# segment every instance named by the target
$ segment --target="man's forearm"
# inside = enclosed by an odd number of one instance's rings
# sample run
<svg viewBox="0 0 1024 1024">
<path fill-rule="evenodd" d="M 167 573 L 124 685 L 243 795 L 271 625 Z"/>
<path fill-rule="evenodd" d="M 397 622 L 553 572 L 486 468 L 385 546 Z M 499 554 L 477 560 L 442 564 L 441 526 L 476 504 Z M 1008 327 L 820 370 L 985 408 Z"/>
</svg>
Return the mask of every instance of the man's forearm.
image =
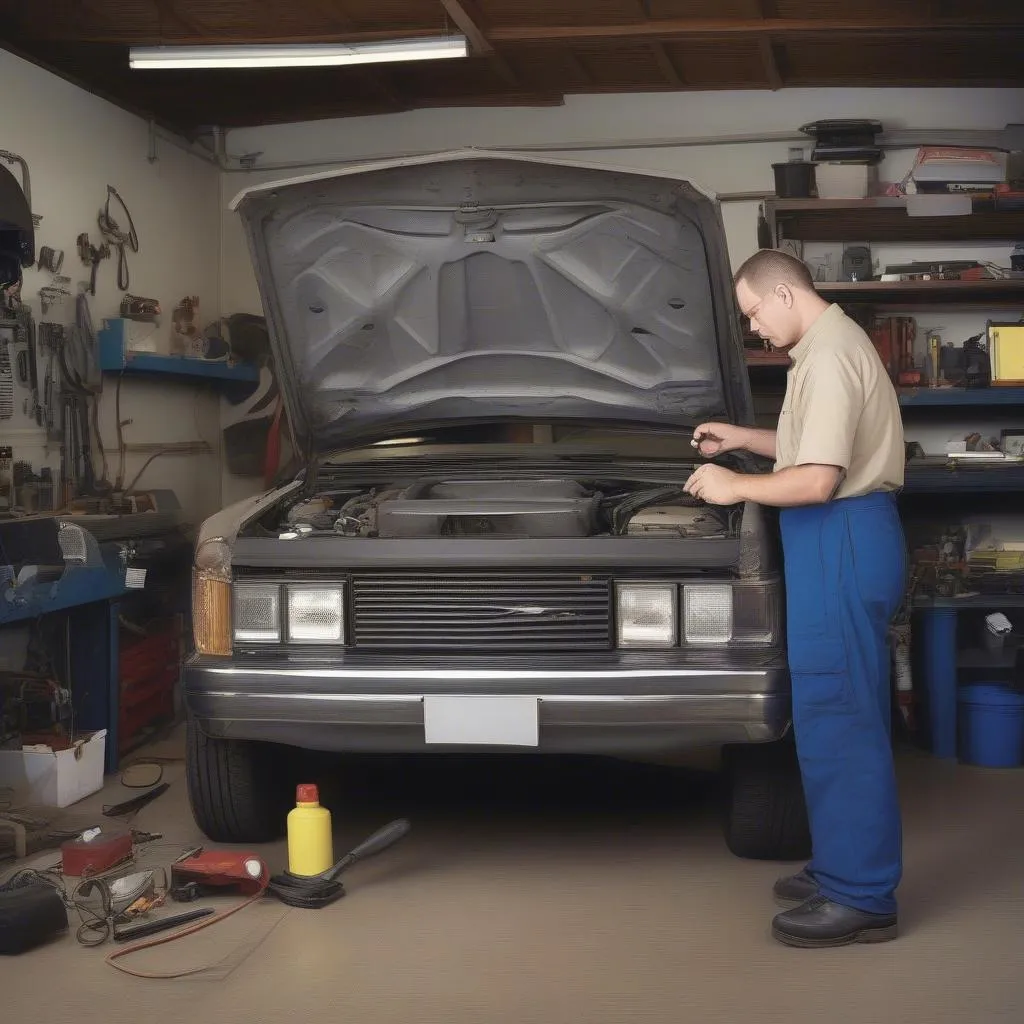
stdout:
<svg viewBox="0 0 1024 1024">
<path fill-rule="evenodd" d="M 737 488 L 741 500 L 774 507 L 791 507 L 824 503 L 830 500 L 840 479 L 841 472 L 837 467 L 816 465 L 805 465 L 788 468 L 768 474 L 739 474 Z"/>
<path fill-rule="evenodd" d="M 743 435 L 743 447 L 747 450 L 773 460 L 777 458 L 777 438 L 775 430 L 751 428 L 745 428 Z"/>
</svg>

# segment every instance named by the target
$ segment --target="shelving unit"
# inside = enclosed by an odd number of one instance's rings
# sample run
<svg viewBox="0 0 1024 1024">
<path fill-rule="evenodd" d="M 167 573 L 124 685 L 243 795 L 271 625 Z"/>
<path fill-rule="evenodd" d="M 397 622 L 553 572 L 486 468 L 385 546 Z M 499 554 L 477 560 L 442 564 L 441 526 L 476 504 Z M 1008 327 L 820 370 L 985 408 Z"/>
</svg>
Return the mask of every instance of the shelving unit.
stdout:
<svg viewBox="0 0 1024 1024">
<path fill-rule="evenodd" d="M 1012 387 L 995 387 L 969 389 L 952 387 L 901 389 L 899 395 L 901 407 L 970 407 L 979 408 L 995 406 L 1024 408 L 1024 389 Z"/>
<path fill-rule="evenodd" d="M 100 369 L 107 372 L 120 372 L 128 374 L 157 374 L 180 378 L 247 383 L 256 383 L 259 379 L 259 368 L 249 364 L 217 362 L 143 352 L 137 352 L 105 354 L 101 346 Z"/>
<path fill-rule="evenodd" d="M 906 493 L 916 494 L 947 493 L 951 492 L 966 493 L 1024 493 L 1024 466 L 1015 465 L 1003 466 L 951 466 L 942 458 L 934 460 L 927 460 L 927 464 L 909 463 L 906 470 L 904 489 Z"/>
<path fill-rule="evenodd" d="M 972 308 L 1024 307 L 1024 277 L 1007 279 L 991 279 L 972 281 L 950 280 L 887 282 L 830 282 L 817 285 L 818 294 L 829 301 L 844 304 L 869 304 L 875 307 L 893 307 L 950 305 L 960 308 Z"/>
<path fill-rule="evenodd" d="M 966 216 L 909 216 L 907 199 L 886 197 L 860 200 L 766 200 L 762 211 L 776 248 L 786 241 L 825 243 L 1014 243 L 1024 241 L 1024 209 L 999 209 L 993 200 L 973 200 L 973 212 Z M 957 651 L 957 624 L 959 613 L 1024 608 L 1024 595 L 976 595 L 962 598 L 916 597 L 915 645 L 921 649 L 921 681 L 927 694 L 931 748 L 935 757 L 957 757 L 957 690 L 961 673 L 1000 666 L 1000 658 L 983 651 Z M 1024 310 L 1024 277 L 965 281 L 831 282 L 817 285 L 821 297 L 849 308 L 858 321 L 882 310 L 935 308 Z M 961 506 L 974 495 L 1011 502 L 1011 495 L 1024 494 L 1024 466 L 950 466 L 943 457 L 908 463 L 905 480 L 908 508 L 942 494 Z M 901 389 L 899 403 L 910 413 L 940 415 L 943 409 L 978 410 L 997 407 L 1003 415 L 1018 409 L 1024 423 L 1024 389 L 997 386 L 978 389 L 948 387 Z M 774 378 L 790 363 L 785 354 L 748 350 L 748 367 L 762 380 Z"/>
<path fill-rule="evenodd" d="M 202 380 L 240 385 L 256 385 L 259 380 L 259 368 L 252 364 L 227 361 L 217 361 L 132 350 L 129 340 L 128 321 L 121 318 L 112 318 L 105 321 L 103 327 L 98 333 L 99 368 L 103 371 L 133 375 L 139 374 L 160 375 L 163 379 Z"/>
<path fill-rule="evenodd" d="M 948 242 L 1016 242 L 1024 239 L 1024 210 L 1011 208 L 999 209 L 992 200 L 974 199 L 972 214 L 967 216 L 909 216 L 907 200 L 901 197 L 878 197 L 865 199 L 835 200 L 813 200 L 767 199 L 764 204 L 764 213 L 776 245 L 785 239 L 809 242 L 837 242 L 846 241 L 907 243 Z"/>
</svg>

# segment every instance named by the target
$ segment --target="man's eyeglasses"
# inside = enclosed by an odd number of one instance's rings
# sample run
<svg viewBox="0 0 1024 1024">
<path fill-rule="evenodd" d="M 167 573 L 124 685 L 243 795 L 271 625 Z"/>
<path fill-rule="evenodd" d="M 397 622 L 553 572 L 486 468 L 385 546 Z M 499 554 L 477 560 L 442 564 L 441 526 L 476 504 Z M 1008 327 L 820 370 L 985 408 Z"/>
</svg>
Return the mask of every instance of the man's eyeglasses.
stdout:
<svg viewBox="0 0 1024 1024">
<path fill-rule="evenodd" d="M 757 319 L 759 313 L 764 304 L 771 298 L 777 297 L 777 291 L 774 289 L 761 298 L 759 302 L 749 311 L 745 311 L 741 310 L 741 315 L 752 321 Z"/>
</svg>

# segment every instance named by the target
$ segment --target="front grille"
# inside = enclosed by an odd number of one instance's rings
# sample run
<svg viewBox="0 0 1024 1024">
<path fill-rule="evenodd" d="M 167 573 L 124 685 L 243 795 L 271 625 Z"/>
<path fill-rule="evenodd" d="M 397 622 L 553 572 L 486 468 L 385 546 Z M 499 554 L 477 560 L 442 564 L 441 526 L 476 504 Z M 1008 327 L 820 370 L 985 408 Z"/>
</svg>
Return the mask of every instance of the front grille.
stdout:
<svg viewBox="0 0 1024 1024">
<path fill-rule="evenodd" d="M 352 640 L 357 648 L 404 650 L 510 651 L 605 650 L 611 647 L 611 582 L 577 574 L 461 574 L 398 573 L 385 575 L 357 575 L 352 578 Z"/>
</svg>

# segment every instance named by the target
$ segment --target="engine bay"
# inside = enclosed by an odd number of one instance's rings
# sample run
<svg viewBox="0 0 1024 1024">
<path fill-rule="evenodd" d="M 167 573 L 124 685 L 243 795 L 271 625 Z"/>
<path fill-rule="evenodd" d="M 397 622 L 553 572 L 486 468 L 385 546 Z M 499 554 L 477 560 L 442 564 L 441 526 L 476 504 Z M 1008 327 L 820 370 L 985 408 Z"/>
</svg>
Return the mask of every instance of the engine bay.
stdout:
<svg viewBox="0 0 1024 1024">
<path fill-rule="evenodd" d="M 312 535 L 392 539 L 418 539 L 462 537 L 493 537 L 502 539 L 581 538 L 600 536 L 715 538 L 734 536 L 738 525 L 739 510 L 709 506 L 686 494 L 679 485 L 661 486 L 610 480 L 588 480 L 556 477 L 529 479 L 481 479 L 461 478 L 424 479 L 398 485 L 325 489 L 276 510 L 263 524 L 264 534 L 288 541 Z"/>
</svg>

